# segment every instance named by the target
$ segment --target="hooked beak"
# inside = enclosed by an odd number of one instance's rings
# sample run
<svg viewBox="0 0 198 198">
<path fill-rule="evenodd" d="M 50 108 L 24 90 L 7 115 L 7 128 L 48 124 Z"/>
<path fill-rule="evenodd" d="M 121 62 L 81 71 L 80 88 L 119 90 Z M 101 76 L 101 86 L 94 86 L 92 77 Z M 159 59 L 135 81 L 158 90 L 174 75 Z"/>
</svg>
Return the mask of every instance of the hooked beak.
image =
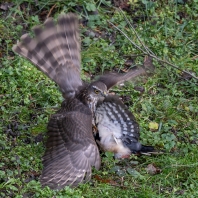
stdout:
<svg viewBox="0 0 198 198">
<path fill-rule="evenodd" d="M 104 91 L 102 94 L 103 97 L 107 97 L 108 96 L 108 92 Z"/>
</svg>

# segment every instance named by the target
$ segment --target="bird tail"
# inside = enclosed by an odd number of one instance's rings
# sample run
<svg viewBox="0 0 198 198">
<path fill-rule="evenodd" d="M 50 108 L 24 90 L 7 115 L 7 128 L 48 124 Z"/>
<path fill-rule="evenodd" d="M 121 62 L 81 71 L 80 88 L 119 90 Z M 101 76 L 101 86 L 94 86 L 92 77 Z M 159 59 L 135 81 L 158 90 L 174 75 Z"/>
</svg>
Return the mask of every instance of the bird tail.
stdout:
<svg viewBox="0 0 198 198">
<path fill-rule="evenodd" d="M 148 146 L 142 145 L 140 152 L 143 153 L 147 153 L 155 151 L 154 147 L 152 146 Z"/>
<path fill-rule="evenodd" d="M 25 34 L 21 37 L 20 42 L 13 46 L 13 51 L 24 57 L 29 60 L 40 70 L 44 73 L 51 79 L 57 83 L 61 89 L 62 93 L 67 92 L 75 91 L 82 83 L 80 77 L 80 59 L 81 61 L 80 52 L 80 41 L 78 23 L 78 17 L 74 14 L 70 13 L 66 15 L 60 15 L 56 24 L 52 18 L 49 18 L 45 21 L 43 26 L 37 26 L 33 28 L 34 35 L 33 39 L 29 34 Z"/>
</svg>

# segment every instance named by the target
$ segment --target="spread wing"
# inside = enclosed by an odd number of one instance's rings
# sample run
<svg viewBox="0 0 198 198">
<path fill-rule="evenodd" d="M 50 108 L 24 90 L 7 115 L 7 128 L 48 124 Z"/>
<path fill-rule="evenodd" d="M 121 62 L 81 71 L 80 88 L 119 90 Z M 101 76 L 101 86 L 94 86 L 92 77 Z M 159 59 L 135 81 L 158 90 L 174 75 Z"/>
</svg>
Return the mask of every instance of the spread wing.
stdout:
<svg viewBox="0 0 198 198">
<path fill-rule="evenodd" d="M 60 189 L 66 186 L 76 186 L 80 183 L 83 183 L 90 180 L 91 176 L 91 170 L 93 165 L 98 170 L 100 166 L 100 157 L 99 152 L 92 133 L 92 118 L 91 111 L 81 103 L 77 102 L 76 106 L 72 100 L 72 109 L 69 113 L 67 109 L 68 105 L 67 101 L 66 107 L 62 107 L 58 113 L 53 115 L 48 125 L 48 139 L 46 145 L 46 151 L 43 158 L 43 171 L 40 180 L 43 186 L 48 186 L 53 189 Z M 73 99 L 76 101 L 78 99 Z"/>
<path fill-rule="evenodd" d="M 112 72 L 99 76 L 100 77 L 96 80 L 102 82 L 107 85 L 107 89 L 109 89 L 114 86 L 122 83 L 126 81 L 132 80 L 136 78 L 136 77 L 148 75 L 151 72 L 153 72 L 153 65 L 151 64 L 146 66 L 147 65 L 136 67 L 138 66 L 134 67 L 127 72 L 125 73 L 116 73 Z"/>
<path fill-rule="evenodd" d="M 78 87 L 82 85 L 82 82 L 80 78 L 80 66 L 81 62 L 80 51 L 80 42 L 78 22 L 77 16 L 71 13 L 66 15 L 60 15 L 56 24 L 52 18 L 48 18 L 45 22 L 43 26 L 37 26 L 33 28 L 34 34 L 35 34 L 33 38 L 30 35 L 26 34 L 21 37 L 20 42 L 13 46 L 13 51 L 30 60 L 33 64 L 50 78 L 58 84 L 65 98 L 66 97 L 73 97 L 78 89 Z"/>
</svg>

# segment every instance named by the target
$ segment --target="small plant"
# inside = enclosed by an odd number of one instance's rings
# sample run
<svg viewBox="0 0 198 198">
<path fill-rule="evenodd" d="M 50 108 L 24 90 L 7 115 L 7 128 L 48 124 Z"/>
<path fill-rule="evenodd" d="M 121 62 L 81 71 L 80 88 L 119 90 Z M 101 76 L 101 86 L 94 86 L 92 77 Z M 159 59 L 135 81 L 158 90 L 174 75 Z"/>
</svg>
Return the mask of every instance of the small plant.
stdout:
<svg viewBox="0 0 198 198">
<path fill-rule="evenodd" d="M 1 9 L 0 16 L 0 112 L 0 197 L 133 197 L 198 197 L 197 182 L 198 177 L 197 164 L 198 125 L 197 118 L 198 111 L 197 104 L 197 80 L 181 70 L 187 71 L 198 77 L 197 40 L 198 29 L 197 20 L 197 13 L 198 7 L 197 0 L 187 1 L 182 0 L 168 1 L 150 1 L 146 0 L 130 1 L 126 4 L 125 14 L 132 24 L 143 43 L 158 57 L 163 60 L 167 60 L 178 66 L 178 70 L 154 60 L 156 69 L 154 75 L 112 90 L 123 97 L 124 101 L 135 116 L 140 126 L 141 144 L 152 145 L 157 149 L 161 149 L 165 153 L 155 156 L 133 156 L 129 159 L 115 160 L 112 153 L 101 154 L 102 160 L 101 169 L 94 172 L 92 181 L 73 189 L 67 187 L 60 191 L 53 191 L 48 187 L 42 188 L 40 184 L 39 179 L 42 169 L 41 159 L 45 150 L 45 143 L 48 120 L 52 114 L 58 110 L 63 99 L 57 86 L 46 77 L 26 60 L 14 54 L 11 49 L 23 33 L 30 32 L 32 26 L 40 24 L 48 17 L 56 17 L 62 12 L 77 12 L 81 18 L 82 58 L 83 78 L 91 79 L 104 72 L 113 71 L 125 71 L 139 64 L 143 64 L 145 55 L 130 43 L 124 35 L 116 30 L 113 24 L 127 34 L 132 41 L 140 46 L 140 42 L 122 14 L 110 1 L 102 0 L 96 2 L 92 0 L 86 1 L 79 0 L 69 1 L 38 1 L 30 0 L 26 1 L 12 1 L 13 5 L 6 2 L 1 2 L 1 8 L 7 3 L 11 6 L 5 10 Z M 149 175 L 148 165 L 152 165 L 162 171 L 153 175 Z M 142 91 L 134 91 L 135 86 L 143 87 Z"/>
</svg>

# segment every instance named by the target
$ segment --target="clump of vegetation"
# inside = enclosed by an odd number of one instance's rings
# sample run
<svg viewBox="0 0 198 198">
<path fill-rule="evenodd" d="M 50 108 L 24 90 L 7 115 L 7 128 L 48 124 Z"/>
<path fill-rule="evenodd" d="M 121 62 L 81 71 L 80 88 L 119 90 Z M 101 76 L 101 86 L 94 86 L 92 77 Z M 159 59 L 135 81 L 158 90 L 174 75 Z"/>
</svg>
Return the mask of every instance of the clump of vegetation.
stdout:
<svg viewBox="0 0 198 198">
<path fill-rule="evenodd" d="M 198 115 L 197 98 L 198 90 L 197 86 L 198 66 L 197 46 L 198 26 L 197 18 L 198 8 L 197 0 L 187 1 L 183 0 L 153 1 L 147 0 L 127 1 L 108 1 L 104 0 L 96 2 L 92 0 L 86 1 L 77 0 L 73 1 L 36 1 L 32 0 L 24 1 L 1 1 L 0 16 L 0 112 L 0 197 L 91 197 L 95 196 L 110 197 L 198 197 L 198 186 L 197 182 L 198 176 L 197 162 L 198 154 L 197 148 L 198 140 Z M 141 143 L 153 145 L 158 149 L 164 150 L 164 154 L 149 156 L 133 156 L 128 160 L 114 160 L 111 153 L 105 153 L 102 157 L 102 166 L 100 171 L 94 170 L 92 181 L 75 189 L 67 187 L 60 191 L 52 191 L 48 187 L 42 188 L 38 179 L 42 169 L 41 159 L 45 149 L 44 144 L 46 136 L 46 128 L 49 118 L 59 107 L 63 99 L 56 85 L 46 77 L 26 60 L 14 54 L 11 49 L 23 33 L 30 32 L 32 27 L 41 23 L 48 17 L 56 17 L 62 12 L 77 12 L 81 18 L 82 58 L 82 68 L 83 78 L 90 80 L 96 75 L 106 71 L 112 70 L 116 71 L 125 70 L 143 63 L 145 59 L 145 54 L 131 43 L 124 34 L 118 31 L 115 26 L 123 32 L 136 44 L 145 50 L 141 44 L 141 40 L 153 56 L 158 57 L 153 59 L 153 63 L 156 67 L 155 72 L 151 77 L 141 79 L 135 83 L 129 83 L 121 88 L 115 88 L 113 91 L 120 95 L 133 113 L 140 125 L 141 131 Z M 125 16 L 129 19 L 135 30 L 127 23 Z M 118 6 L 122 8 L 124 14 L 119 10 Z M 141 92 L 137 91 L 136 87 L 141 88 Z M 166 64 L 167 61 L 175 66 Z M 140 39 L 137 39 L 136 32 Z"/>
</svg>

